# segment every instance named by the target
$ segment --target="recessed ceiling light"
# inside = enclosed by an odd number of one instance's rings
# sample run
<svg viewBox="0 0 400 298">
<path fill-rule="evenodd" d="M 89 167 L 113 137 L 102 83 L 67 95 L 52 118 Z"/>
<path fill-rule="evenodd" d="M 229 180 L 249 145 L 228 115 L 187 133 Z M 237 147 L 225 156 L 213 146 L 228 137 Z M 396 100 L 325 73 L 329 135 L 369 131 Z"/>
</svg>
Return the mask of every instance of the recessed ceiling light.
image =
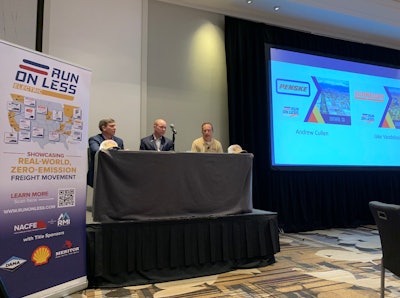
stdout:
<svg viewBox="0 0 400 298">
<path fill-rule="evenodd" d="M 275 6 L 273 7 L 274 11 L 278 11 L 280 8 L 280 6 Z"/>
<path fill-rule="evenodd" d="M 247 0 L 247 4 L 252 4 L 253 1 L 251 0 Z"/>
</svg>

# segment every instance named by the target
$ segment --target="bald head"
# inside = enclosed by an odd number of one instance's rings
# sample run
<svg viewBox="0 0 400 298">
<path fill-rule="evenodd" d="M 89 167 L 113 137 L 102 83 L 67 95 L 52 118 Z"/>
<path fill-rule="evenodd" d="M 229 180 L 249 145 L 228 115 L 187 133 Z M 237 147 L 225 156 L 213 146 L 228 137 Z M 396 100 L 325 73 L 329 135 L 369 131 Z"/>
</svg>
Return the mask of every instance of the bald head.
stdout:
<svg viewBox="0 0 400 298">
<path fill-rule="evenodd" d="M 164 135 L 166 131 L 167 125 L 166 121 L 162 119 L 156 119 L 154 122 L 153 129 L 154 127 L 154 136 L 157 138 L 159 138 Z"/>
</svg>

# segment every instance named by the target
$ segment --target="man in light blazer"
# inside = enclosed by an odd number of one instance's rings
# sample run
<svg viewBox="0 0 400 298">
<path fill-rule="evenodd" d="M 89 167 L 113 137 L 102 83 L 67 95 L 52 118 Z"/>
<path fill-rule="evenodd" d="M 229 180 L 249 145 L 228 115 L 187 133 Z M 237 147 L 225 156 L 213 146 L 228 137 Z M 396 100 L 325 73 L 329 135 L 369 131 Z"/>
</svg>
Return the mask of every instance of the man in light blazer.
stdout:
<svg viewBox="0 0 400 298">
<path fill-rule="evenodd" d="M 166 133 L 167 124 L 165 120 L 161 119 L 158 119 L 154 121 L 154 125 L 153 126 L 154 130 L 153 134 L 141 139 L 140 146 L 140 150 L 166 151 L 173 151 L 174 149 L 174 144 L 172 140 L 165 137 L 164 138 L 165 131 Z"/>
</svg>

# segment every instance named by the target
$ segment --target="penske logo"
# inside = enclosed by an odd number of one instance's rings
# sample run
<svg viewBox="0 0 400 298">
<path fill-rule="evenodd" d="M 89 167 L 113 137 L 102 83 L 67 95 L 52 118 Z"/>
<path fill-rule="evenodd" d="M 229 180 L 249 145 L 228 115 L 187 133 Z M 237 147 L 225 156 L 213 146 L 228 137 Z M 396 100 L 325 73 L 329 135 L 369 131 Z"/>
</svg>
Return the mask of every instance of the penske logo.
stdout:
<svg viewBox="0 0 400 298">
<path fill-rule="evenodd" d="M 310 95 L 310 84 L 307 82 L 298 81 L 281 79 L 277 79 L 276 82 L 276 92 L 280 94 L 285 94 L 299 96 L 305 96 L 309 97 Z"/>
</svg>

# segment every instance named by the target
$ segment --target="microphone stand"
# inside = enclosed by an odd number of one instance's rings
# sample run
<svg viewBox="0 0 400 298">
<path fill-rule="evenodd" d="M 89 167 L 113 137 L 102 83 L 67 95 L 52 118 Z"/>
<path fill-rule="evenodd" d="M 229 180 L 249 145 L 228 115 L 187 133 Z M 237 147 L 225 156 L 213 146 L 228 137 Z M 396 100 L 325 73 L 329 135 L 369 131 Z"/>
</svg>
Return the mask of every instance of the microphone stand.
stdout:
<svg viewBox="0 0 400 298">
<path fill-rule="evenodd" d="M 172 150 L 175 151 L 175 136 L 177 133 L 177 132 L 174 127 L 173 124 L 171 127 L 173 135 L 172 134 L 172 139 L 173 145 Z"/>
</svg>

